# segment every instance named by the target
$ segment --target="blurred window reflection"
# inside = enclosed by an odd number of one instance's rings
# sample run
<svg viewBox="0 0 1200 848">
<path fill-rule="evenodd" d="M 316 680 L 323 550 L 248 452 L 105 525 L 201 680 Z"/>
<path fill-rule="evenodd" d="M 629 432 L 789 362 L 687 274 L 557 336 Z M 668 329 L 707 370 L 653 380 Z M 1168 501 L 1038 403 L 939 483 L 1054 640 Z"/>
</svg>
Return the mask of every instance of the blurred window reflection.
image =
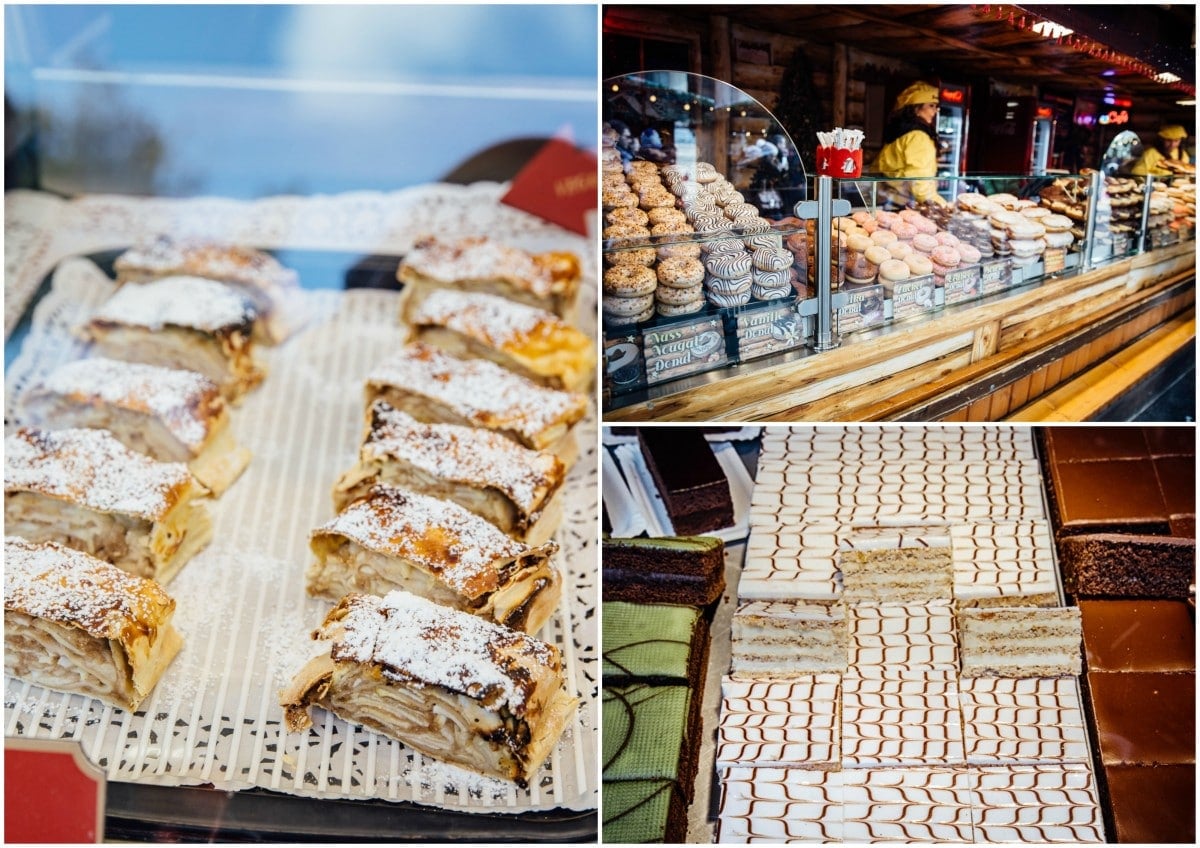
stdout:
<svg viewBox="0 0 1200 848">
<path fill-rule="evenodd" d="M 594 6 L 511 5 L 361 6 L 335 4 L 307 6 L 108 6 L 8 5 L 5 11 L 6 185 L 30 184 L 63 194 L 104 191 L 179 196 L 210 194 L 247 198 L 275 194 L 395 189 L 435 180 L 480 150 L 511 139 L 568 134 L 581 146 L 596 147 L 597 12 Z"/>
</svg>

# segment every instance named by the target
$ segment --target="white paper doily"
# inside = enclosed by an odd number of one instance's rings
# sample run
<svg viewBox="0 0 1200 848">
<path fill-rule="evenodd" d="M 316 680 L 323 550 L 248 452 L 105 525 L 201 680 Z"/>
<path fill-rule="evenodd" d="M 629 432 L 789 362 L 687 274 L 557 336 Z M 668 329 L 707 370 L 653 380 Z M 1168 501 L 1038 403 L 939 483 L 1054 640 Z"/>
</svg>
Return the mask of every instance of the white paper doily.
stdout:
<svg viewBox="0 0 1200 848">
<path fill-rule="evenodd" d="M 278 348 L 262 350 L 269 377 L 233 414 L 233 433 L 255 456 L 242 478 L 211 507 L 215 540 L 166 587 L 178 603 L 176 621 L 186 646 L 137 714 L 5 678 L 5 735 L 76 740 L 111 780 L 162 785 L 211 784 L 220 789 L 268 788 L 308 797 L 409 801 L 468 812 L 515 813 L 551 808 L 596 809 L 598 706 L 596 597 L 597 433 L 594 404 L 579 434 L 581 457 L 566 482 L 566 517 L 557 535 L 565 592 L 559 610 L 539 635 L 563 650 L 566 673 L 582 700 L 576 720 L 527 790 L 438 763 L 388 739 L 315 710 L 315 727 L 303 734 L 284 733 L 276 694 L 311 649 L 308 636 L 329 605 L 306 596 L 307 533 L 333 515 L 329 494 L 333 481 L 354 459 L 361 426 L 362 382 L 371 367 L 400 342 L 396 293 L 373 290 L 303 292 L 316 318 L 304 331 Z M 531 249 L 574 249 L 585 262 L 585 290 L 595 292 L 595 276 L 583 240 L 497 204 L 495 186 L 405 193 L 405 199 L 371 195 L 327 200 L 283 199 L 259 204 L 95 198 L 64 204 L 77 228 L 22 242 L 26 256 L 50 257 L 68 243 L 81 252 L 124 246 L 136 230 L 178 233 L 211 226 L 207 234 L 260 245 L 403 253 L 404 240 L 457 220 Z M 87 353 L 71 333 L 111 291 L 111 281 L 86 259 L 58 257 L 51 292 L 36 305 L 30 334 L 6 375 L 6 429 L 22 423 L 17 401 L 28 387 L 57 365 Z M 281 226 L 290 234 L 285 244 L 260 237 Z M 402 222 L 392 214 L 401 207 L 412 214 Z"/>
</svg>

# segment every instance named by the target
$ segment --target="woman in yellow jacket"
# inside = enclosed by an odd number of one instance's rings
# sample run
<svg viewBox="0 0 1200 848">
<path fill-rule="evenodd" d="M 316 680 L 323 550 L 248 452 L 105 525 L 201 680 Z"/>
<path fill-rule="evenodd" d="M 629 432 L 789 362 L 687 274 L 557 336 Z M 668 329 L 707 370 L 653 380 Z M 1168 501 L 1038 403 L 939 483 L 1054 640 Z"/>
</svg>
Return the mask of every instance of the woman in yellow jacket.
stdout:
<svg viewBox="0 0 1200 848">
<path fill-rule="evenodd" d="M 1192 170 L 1189 166 L 1190 160 L 1186 151 L 1182 151 L 1182 141 L 1187 138 L 1186 130 L 1180 125 L 1169 125 L 1158 131 L 1159 147 L 1148 147 L 1130 170 L 1132 175 L 1161 177 Z"/>
<path fill-rule="evenodd" d="M 884 129 L 884 145 L 874 162 L 873 171 L 884 176 L 909 179 L 937 177 L 937 145 L 936 122 L 938 111 L 938 89 L 928 83 L 916 81 L 900 94 Z M 932 179 L 918 179 L 910 182 L 890 184 L 891 199 L 900 205 L 929 202 L 941 204 L 946 203 L 937 192 L 937 181 Z"/>
</svg>

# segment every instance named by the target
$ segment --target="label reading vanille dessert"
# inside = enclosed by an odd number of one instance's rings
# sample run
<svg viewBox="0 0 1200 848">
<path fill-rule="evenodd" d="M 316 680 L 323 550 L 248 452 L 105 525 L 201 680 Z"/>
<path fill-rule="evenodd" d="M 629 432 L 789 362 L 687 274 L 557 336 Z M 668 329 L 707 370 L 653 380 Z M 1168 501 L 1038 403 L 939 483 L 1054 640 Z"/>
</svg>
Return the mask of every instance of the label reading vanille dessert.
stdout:
<svg viewBox="0 0 1200 848">
<path fill-rule="evenodd" d="M 766 305 L 762 308 L 751 308 L 739 312 L 736 317 L 736 335 L 738 347 L 738 358 L 743 361 L 799 347 L 804 343 L 807 333 L 804 319 L 798 314 L 795 303 L 790 301 Z"/>
</svg>

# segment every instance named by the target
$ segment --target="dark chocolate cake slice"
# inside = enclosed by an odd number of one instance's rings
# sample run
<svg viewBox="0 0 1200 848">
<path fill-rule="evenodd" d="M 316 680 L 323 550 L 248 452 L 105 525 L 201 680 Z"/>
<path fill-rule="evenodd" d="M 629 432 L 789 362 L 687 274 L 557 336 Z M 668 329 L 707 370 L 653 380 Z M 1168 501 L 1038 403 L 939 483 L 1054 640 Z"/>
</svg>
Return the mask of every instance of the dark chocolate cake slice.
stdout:
<svg viewBox="0 0 1200 848">
<path fill-rule="evenodd" d="M 690 427 L 643 427 L 638 430 L 639 447 L 648 469 L 662 498 L 676 535 L 694 535 L 715 531 L 734 525 L 734 516 L 731 491 L 725 473 L 704 435 L 703 429 Z"/>
<path fill-rule="evenodd" d="M 725 588 L 724 569 L 724 542 L 716 537 L 697 536 L 660 538 L 605 539 L 602 546 L 603 600 L 704 606 L 720 598 Z"/>
<path fill-rule="evenodd" d="M 1052 427 L 1040 431 L 1048 499 L 1066 592 L 1078 597 L 1187 599 L 1195 579 L 1195 533 L 1194 428 Z"/>
</svg>

